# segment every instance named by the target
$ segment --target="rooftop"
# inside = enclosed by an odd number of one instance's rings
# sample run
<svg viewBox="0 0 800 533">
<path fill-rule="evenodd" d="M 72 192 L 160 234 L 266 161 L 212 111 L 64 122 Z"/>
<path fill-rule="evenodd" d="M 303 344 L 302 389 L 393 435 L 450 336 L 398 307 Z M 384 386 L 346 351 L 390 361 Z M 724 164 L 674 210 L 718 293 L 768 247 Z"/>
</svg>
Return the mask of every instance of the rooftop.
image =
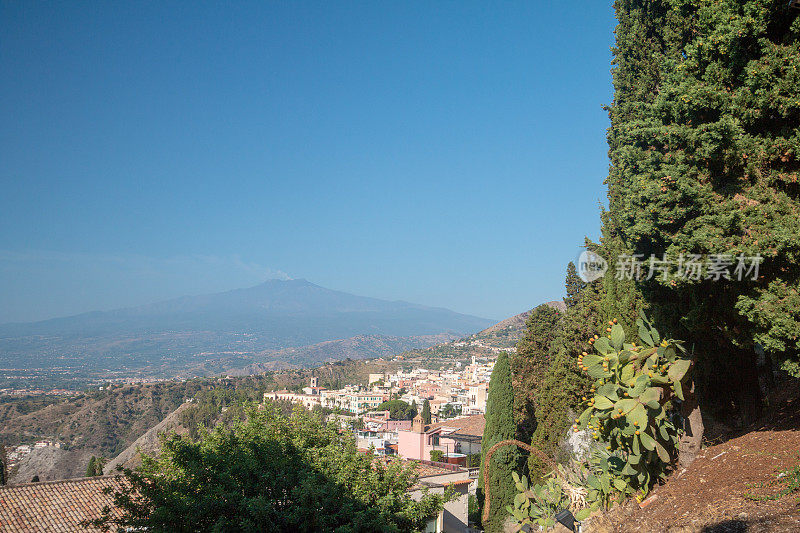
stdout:
<svg viewBox="0 0 800 533">
<path fill-rule="evenodd" d="M 443 432 L 447 430 L 454 430 L 449 433 L 477 437 L 482 437 L 485 425 L 485 416 L 482 414 L 468 416 L 445 420 L 435 424 L 431 424 L 428 428 L 428 432 L 441 428 Z"/>
<path fill-rule="evenodd" d="M 113 517 L 120 516 L 120 511 L 113 506 L 112 495 L 102 492 L 107 488 L 112 490 L 120 488 L 120 483 L 115 475 L 7 486 L 0 487 L 0 531 L 17 533 L 48 532 L 101 531 L 98 529 L 81 527 L 81 521 L 99 518 L 104 507 L 111 507 Z"/>
</svg>

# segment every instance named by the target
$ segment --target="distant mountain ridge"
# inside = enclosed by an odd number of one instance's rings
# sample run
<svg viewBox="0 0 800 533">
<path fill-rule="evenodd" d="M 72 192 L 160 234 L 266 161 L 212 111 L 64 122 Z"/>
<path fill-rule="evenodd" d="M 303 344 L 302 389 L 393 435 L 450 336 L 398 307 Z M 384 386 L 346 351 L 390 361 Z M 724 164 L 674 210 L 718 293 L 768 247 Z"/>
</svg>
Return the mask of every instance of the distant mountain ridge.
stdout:
<svg viewBox="0 0 800 533">
<path fill-rule="evenodd" d="M 527 320 L 534 309 L 531 309 L 503 320 L 476 334 L 475 337 L 484 337 L 503 330 L 512 330 L 515 332 L 524 332 Z M 543 304 L 562 312 L 566 311 L 566 304 L 561 300 L 556 301 L 550 301 Z"/>
<path fill-rule="evenodd" d="M 198 296 L 188 296 L 147 305 L 104 312 L 94 312 L 32 323 L 0 325 L 0 368 L 33 368 L 62 367 L 127 371 L 145 368 L 152 373 L 168 376 L 214 373 L 263 361 L 263 357 L 282 350 L 365 336 L 363 357 L 375 357 L 378 337 L 392 338 L 385 345 L 397 344 L 400 350 L 442 342 L 440 335 L 458 336 L 485 328 L 491 321 L 445 309 L 359 296 L 329 289 L 301 280 L 271 280 L 254 287 Z M 316 348 L 302 365 L 338 358 Z M 344 352 L 359 356 L 358 342 L 350 342 Z M 330 346 L 342 353 L 340 344 Z M 428 337 L 421 342 L 410 338 Z M 396 339 L 409 338 L 407 343 Z"/>
<path fill-rule="evenodd" d="M 533 311 L 532 309 L 505 319 L 478 332 L 464 337 L 424 348 L 407 351 L 402 354 L 404 358 L 443 358 L 462 359 L 472 357 L 488 357 L 496 355 L 500 350 L 513 350 L 527 329 L 527 319 Z M 561 312 L 566 311 L 566 306 L 562 300 L 545 302 L 544 304 Z"/>
</svg>

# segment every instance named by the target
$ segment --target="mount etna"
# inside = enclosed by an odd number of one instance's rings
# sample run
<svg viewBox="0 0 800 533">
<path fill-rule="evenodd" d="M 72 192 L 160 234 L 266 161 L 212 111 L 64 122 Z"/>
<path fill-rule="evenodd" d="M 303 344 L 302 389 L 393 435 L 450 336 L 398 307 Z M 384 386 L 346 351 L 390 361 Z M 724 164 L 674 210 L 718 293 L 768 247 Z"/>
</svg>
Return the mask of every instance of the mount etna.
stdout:
<svg viewBox="0 0 800 533">
<path fill-rule="evenodd" d="M 0 369 L 20 377 L 18 370 L 58 371 L 93 376 L 119 376 L 182 377 L 207 375 L 250 368 L 265 369 L 308 365 L 347 358 L 370 358 L 430 346 L 478 331 L 492 324 L 490 320 L 458 313 L 445 309 L 359 296 L 329 289 L 301 280 L 271 280 L 254 287 L 198 296 L 188 296 L 147 305 L 102 312 L 95 312 L 31 323 L 0 325 Z"/>
</svg>

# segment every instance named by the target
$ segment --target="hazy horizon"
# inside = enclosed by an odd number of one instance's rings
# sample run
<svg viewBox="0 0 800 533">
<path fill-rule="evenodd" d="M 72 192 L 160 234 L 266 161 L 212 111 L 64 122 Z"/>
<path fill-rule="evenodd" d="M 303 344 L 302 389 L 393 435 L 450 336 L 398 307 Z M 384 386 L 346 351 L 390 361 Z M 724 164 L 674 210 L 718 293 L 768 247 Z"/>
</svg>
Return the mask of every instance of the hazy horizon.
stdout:
<svg viewBox="0 0 800 533">
<path fill-rule="evenodd" d="M 90 309 L 73 313 L 59 315 L 33 320 L 0 322 L 0 326 L 4 325 L 33 323 L 88 314 L 96 312 L 104 312 L 142 307 L 150 305 L 188 298 L 213 295 L 243 290 L 252 289 L 273 281 L 304 281 L 329 290 L 351 294 L 332 287 L 323 287 L 312 280 L 285 276 L 269 278 L 255 284 L 241 287 L 234 287 L 218 291 L 179 295 L 172 297 L 145 301 L 132 305 L 114 306 L 106 308 Z M 451 311 L 458 312 L 443 306 L 430 306 L 402 299 L 380 298 L 365 294 L 352 294 L 356 296 L 377 299 L 389 302 L 400 302 L 432 308 L 441 308 Z M 464 313 L 459 313 L 469 316 L 499 322 L 510 317 L 486 317 Z M 529 310 L 524 308 L 520 313 Z"/>
</svg>

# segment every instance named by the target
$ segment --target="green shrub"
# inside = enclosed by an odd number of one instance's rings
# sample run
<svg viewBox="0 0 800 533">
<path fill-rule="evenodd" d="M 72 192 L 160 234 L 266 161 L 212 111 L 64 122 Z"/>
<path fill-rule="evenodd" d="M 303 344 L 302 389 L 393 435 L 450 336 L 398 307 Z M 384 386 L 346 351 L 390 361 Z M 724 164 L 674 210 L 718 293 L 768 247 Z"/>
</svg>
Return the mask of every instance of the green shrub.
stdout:
<svg viewBox="0 0 800 533">
<path fill-rule="evenodd" d="M 444 452 L 441 450 L 431 450 L 430 453 L 430 460 L 436 462 L 442 462 L 444 458 Z"/>
<path fill-rule="evenodd" d="M 550 477 L 542 484 L 529 485 L 526 476 L 520 477 L 515 471 L 512 476 L 518 492 L 514 499 L 513 506 L 506 506 L 506 510 L 511 514 L 520 530 L 526 526 L 537 526 L 546 529 L 555 525 L 555 514 L 561 510 L 570 508 L 570 498 L 556 479 Z M 585 519 L 589 513 L 589 509 L 583 509 L 574 514 L 579 521 Z"/>
</svg>

